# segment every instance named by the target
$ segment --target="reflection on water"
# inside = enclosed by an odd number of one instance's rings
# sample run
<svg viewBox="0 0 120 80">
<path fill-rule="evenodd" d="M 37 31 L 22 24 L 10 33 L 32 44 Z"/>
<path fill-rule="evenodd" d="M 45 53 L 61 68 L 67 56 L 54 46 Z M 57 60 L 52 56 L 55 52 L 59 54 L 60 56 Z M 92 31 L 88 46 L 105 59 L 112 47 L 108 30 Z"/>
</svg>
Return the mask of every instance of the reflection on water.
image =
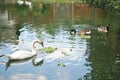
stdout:
<svg viewBox="0 0 120 80">
<path fill-rule="evenodd" d="M 43 64 L 43 59 L 36 63 L 35 62 L 36 56 L 33 56 L 33 57 L 21 60 L 8 60 L 7 64 L 6 62 L 6 66 L 5 70 L 6 70 L 12 65 L 10 64 L 14 64 L 17 65 L 18 63 L 18 65 L 27 63 L 27 61 L 28 63 L 31 59 L 32 61 L 33 66 L 41 66 L 39 65 Z M 3 63 L 5 62 L 0 62 Z"/>
<path fill-rule="evenodd" d="M 118 61 L 116 64 L 116 60 L 120 60 L 120 53 L 119 47 L 120 49 L 119 42 L 120 44 L 119 33 L 119 26 L 120 24 L 119 17 L 114 14 L 111 14 L 115 16 L 114 17 L 107 13 L 99 9 L 95 9 L 85 4 L 62 3 L 62 4 L 54 3 L 48 4 L 36 3 L 32 3 L 32 8 L 30 8 L 26 5 L 19 5 L 19 4 L 15 2 L 14 4 L 4 4 L 0 5 L 0 54 L 10 54 L 15 51 L 21 49 L 30 51 L 31 49 L 31 42 L 36 39 L 42 39 L 44 42 L 45 47 L 49 47 L 49 46 L 57 48 L 58 49 L 54 52 L 50 54 L 40 51 L 40 47 L 38 46 L 36 47 L 37 51 L 37 57 L 34 61 L 39 63 L 32 64 L 28 62 L 28 63 L 20 65 L 16 65 L 10 66 L 14 62 L 9 61 L 4 57 L 0 59 L 0 69 L 1 67 L 0 75 L 0 79 L 3 80 L 23 79 L 44 80 L 50 80 L 48 79 L 55 80 L 104 80 L 102 79 L 109 80 L 116 80 L 120 79 L 119 74 L 120 68 L 120 64 Z M 86 35 L 92 37 L 90 38 L 85 37 L 87 36 L 71 35 L 70 34 L 70 29 L 74 29 L 80 30 L 88 28 L 92 29 L 92 35 Z M 110 30 L 109 34 L 97 32 L 97 25 L 101 25 L 104 24 L 102 25 L 110 24 Z M 8 66 L 10 68 L 9 69 L 5 71 L 5 70 Z M 36 67 L 32 65 L 41 65 Z M 39 60 L 44 59 L 44 62 Z M 8 64 L 5 65 L 4 62 Z M 26 79 L 26 76 L 30 76 L 28 77 Z M 20 61 L 23 63 L 25 62 Z M 30 61 L 32 60 L 31 58 Z"/>
<path fill-rule="evenodd" d="M 23 79 L 28 80 L 32 79 L 33 80 L 47 80 L 47 79 L 44 75 L 36 74 L 30 74 L 32 73 L 28 74 L 26 74 L 22 73 L 24 74 L 17 73 L 12 75 L 11 76 L 9 80 L 14 80 L 15 79 L 19 80 Z M 27 77 L 26 78 L 26 76 L 27 76 Z"/>
</svg>

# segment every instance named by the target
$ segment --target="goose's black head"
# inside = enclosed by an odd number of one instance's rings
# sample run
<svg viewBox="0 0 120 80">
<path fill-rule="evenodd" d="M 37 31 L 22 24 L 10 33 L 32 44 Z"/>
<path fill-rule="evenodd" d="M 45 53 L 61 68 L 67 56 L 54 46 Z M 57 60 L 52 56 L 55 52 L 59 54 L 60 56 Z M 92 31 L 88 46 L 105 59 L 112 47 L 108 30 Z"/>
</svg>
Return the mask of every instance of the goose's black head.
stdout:
<svg viewBox="0 0 120 80">
<path fill-rule="evenodd" d="M 76 32 L 76 29 L 71 29 L 70 32 L 70 34 L 76 34 L 77 30 Z"/>
</svg>

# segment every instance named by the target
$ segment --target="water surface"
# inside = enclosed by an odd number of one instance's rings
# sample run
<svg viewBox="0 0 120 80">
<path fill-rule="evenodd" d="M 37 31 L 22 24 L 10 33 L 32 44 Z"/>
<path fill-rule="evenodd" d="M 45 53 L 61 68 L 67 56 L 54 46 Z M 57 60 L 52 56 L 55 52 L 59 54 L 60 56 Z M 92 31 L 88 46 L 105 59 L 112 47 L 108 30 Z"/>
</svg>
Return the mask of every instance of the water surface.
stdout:
<svg viewBox="0 0 120 80">
<path fill-rule="evenodd" d="M 120 43 L 119 34 L 120 16 L 107 12 L 105 12 L 99 9 L 92 8 L 85 4 L 61 3 L 62 4 L 57 3 L 55 4 L 53 3 L 49 4 L 33 3 L 33 7 L 32 9 L 25 5 L 19 5 L 16 3 L 12 4 L 2 4 L 0 8 L 0 54 L 10 54 L 18 50 L 26 50 L 31 51 L 31 42 L 34 40 L 39 39 L 43 40 L 45 47 L 49 47 L 49 46 L 57 48 L 56 52 L 49 54 L 44 53 L 46 52 L 40 51 L 41 46 L 40 45 L 36 45 L 36 49 L 38 54 L 35 58 L 35 65 L 33 59 L 23 61 L 19 62 L 7 62 L 8 60 L 6 57 L 0 58 L 0 79 L 3 80 L 19 80 L 23 79 L 28 80 L 119 80 L 120 78 L 119 73 L 120 75 L 120 63 L 118 62 L 120 58 L 119 41 Z M 92 29 L 92 34 L 90 35 L 86 35 L 89 37 L 85 37 L 77 35 L 71 35 L 69 31 L 74 28 L 78 30 L 86 29 L 87 28 Z M 110 26 L 110 32 L 108 33 L 100 33 L 95 29 L 97 29 L 97 25 L 106 25 L 109 24 Z M 87 38 L 90 37 L 92 38 Z"/>
</svg>

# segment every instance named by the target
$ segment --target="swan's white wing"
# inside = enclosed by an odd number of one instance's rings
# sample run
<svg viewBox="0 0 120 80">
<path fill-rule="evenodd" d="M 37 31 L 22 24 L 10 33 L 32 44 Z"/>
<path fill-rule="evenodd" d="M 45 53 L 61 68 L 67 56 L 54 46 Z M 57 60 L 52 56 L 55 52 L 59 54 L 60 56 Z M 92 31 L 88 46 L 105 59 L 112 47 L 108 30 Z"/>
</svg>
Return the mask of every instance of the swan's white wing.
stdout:
<svg viewBox="0 0 120 80">
<path fill-rule="evenodd" d="M 20 59 L 24 59 L 29 58 L 35 55 L 31 53 L 33 52 L 19 50 L 20 51 L 17 51 L 13 53 L 10 55 L 10 59 L 14 60 L 13 59 L 15 60 L 16 58 L 17 60 Z"/>
</svg>

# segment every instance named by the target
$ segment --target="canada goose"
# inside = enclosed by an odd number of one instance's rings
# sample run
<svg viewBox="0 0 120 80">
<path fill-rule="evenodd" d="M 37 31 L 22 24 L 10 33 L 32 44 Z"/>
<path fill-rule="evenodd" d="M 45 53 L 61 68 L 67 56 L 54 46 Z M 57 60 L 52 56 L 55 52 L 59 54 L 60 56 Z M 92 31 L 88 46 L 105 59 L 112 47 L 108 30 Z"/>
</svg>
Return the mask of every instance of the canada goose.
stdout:
<svg viewBox="0 0 120 80">
<path fill-rule="evenodd" d="M 89 29 L 85 29 L 80 31 L 76 31 L 76 29 L 71 29 L 70 34 L 75 34 L 82 35 L 86 35 L 91 34 L 91 30 Z"/>
<path fill-rule="evenodd" d="M 40 40 L 36 40 L 32 42 L 32 52 L 20 50 L 15 52 L 10 55 L 9 54 L 1 55 L 0 57 L 3 57 L 4 56 L 9 58 L 9 60 L 20 60 L 30 58 L 38 54 L 36 52 L 34 45 L 35 47 L 35 43 L 42 44 L 40 45 L 44 47 L 43 42 Z"/>
<path fill-rule="evenodd" d="M 107 26 L 98 26 L 97 28 L 98 32 L 105 32 L 105 33 L 109 32 L 109 25 L 105 25 Z"/>
</svg>

